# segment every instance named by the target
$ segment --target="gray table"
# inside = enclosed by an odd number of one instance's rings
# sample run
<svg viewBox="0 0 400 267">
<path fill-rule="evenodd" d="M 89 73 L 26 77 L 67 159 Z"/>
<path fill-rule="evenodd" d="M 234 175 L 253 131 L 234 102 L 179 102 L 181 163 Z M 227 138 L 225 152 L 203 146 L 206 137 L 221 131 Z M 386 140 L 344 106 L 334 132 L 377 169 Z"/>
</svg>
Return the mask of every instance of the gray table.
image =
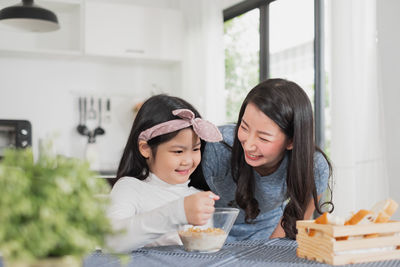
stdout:
<svg viewBox="0 0 400 267">
<path fill-rule="evenodd" d="M 249 241 L 230 243 L 225 244 L 221 250 L 215 253 L 191 253 L 184 251 L 181 246 L 171 246 L 148 248 L 139 249 L 131 253 L 127 266 L 131 267 L 136 266 L 182 266 L 186 267 L 209 266 L 257 266 L 290 267 L 311 266 L 315 267 L 322 266 L 332 266 L 299 258 L 296 255 L 296 242 L 288 239 L 274 239 L 265 241 Z M 118 267 L 122 265 L 117 257 L 99 252 L 95 252 L 84 259 L 83 267 L 94 267 L 107 266 Z M 400 260 L 394 260 L 390 261 L 384 261 L 360 264 L 346 265 L 343 266 L 362 267 L 400 267 Z"/>
</svg>

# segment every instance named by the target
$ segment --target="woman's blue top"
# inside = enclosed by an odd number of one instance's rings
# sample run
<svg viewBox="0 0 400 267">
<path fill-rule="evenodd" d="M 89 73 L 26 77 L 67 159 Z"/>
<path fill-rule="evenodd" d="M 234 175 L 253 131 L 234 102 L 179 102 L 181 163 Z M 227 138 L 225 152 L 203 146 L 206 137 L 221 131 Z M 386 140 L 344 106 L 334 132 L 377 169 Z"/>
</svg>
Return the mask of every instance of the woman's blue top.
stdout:
<svg viewBox="0 0 400 267">
<path fill-rule="evenodd" d="M 229 242 L 239 240 L 255 240 L 268 239 L 278 224 L 283 214 L 283 211 L 287 202 L 286 191 L 286 179 L 288 156 L 286 154 L 278 169 L 273 173 L 266 176 L 261 176 L 254 170 L 255 184 L 255 197 L 258 201 L 260 212 L 253 223 L 249 224 L 244 222 L 245 212 L 241 209 L 227 240 Z M 231 150 L 224 143 L 207 143 L 203 154 L 202 161 L 203 172 L 208 185 L 212 191 L 220 196 L 220 200 L 216 201 L 215 207 L 227 207 L 230 202 L 235 200 L 236 184 L 233 180 L 231 172 Z M 329 171 L 328 163 L 321 153 L 315 151 L 314 162 L 314 172 L 317 194 L 320 195 L 325 191 L 328 185 Z M 219 127 L 225 142 L 232 146 L 234 138 L 235 125 L 226 125 Z"/>
</svg>

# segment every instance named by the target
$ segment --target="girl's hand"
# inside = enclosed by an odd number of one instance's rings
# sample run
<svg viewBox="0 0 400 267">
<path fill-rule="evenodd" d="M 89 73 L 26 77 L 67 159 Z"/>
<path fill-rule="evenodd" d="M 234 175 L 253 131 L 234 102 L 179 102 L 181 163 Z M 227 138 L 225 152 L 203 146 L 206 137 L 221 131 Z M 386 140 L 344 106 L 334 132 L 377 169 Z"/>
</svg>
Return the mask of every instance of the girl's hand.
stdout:
<svg viewBox="0 0 400 267">
<path fill-rule="evenodd" d="M 210 190 L 205 192 L 201 192 L 188 196 L 184 198 L 184 208 L 187 220 L 189 224 L 196 225 L 202 225 L 206 224 L 211 217 L 215 209 L 214 207 L 215 201 L 219 199 L 219 196 L 214 194 Z"/>
</svg>

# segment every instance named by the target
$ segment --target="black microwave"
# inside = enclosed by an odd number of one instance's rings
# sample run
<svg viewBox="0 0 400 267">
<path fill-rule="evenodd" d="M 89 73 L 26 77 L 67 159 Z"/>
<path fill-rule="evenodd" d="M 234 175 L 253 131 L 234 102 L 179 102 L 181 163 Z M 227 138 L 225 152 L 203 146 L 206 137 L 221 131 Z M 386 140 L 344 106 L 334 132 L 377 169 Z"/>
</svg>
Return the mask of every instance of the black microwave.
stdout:
<svg viewBox="0 0 400 267">
<path fill-rule="evenodd" d="M 26 120 L 6 120 L 0 119 L 0 160 L 4 155 L 4 150 L 8 148 L 24 148 L 28 147 L 32 145 L 32 130 L 31 123 Z"/>
</svg>

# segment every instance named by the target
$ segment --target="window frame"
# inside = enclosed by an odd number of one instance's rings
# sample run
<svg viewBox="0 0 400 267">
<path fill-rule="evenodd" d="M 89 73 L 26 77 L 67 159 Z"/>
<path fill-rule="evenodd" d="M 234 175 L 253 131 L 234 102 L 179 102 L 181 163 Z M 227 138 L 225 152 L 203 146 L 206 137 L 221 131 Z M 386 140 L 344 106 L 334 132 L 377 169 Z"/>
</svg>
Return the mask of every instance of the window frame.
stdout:
<svg viewBox="0 0 400 267">
<path fill-rule="evenodd" d="M 325 149 L 325 122 L 324 115 L 325 85 L 324 54 L 324 34 L 324 0 L 314 0 L 314 86 L 314 104 L 315 142 L 321 149 Z M 224 22 L 241 15 L 253 9 L 258 8 L 260 9 L 260 42 L 259 65 L 260 71 L 259 76 L 259 80 L 262 81 L 270 77 L 269 68 L 270 59 L 269 50 L 269 4 L 277 0 L 245 0 L 223 10 L 223 16 Z"/>
</svg>

